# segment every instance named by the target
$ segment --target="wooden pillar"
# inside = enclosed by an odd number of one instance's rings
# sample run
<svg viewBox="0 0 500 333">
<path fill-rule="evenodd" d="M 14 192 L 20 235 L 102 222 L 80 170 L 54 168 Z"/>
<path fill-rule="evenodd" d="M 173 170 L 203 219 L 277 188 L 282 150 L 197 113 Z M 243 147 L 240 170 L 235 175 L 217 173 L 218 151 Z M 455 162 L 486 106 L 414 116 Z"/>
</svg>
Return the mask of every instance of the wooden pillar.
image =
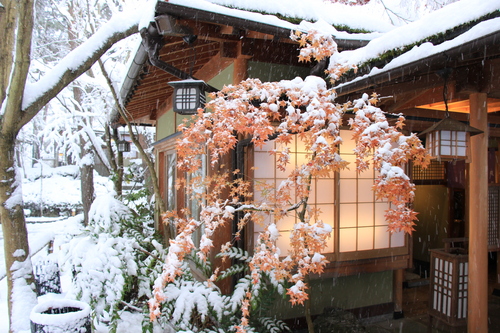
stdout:
<svg viewBox="0 0 500 333">
<path fill-rule="evenodd" d="M 248 59 L 242 56 L 238 56 L 234 61 L 233 83 L 233 85 L 237 85 L 238 84 L 242 81 L 247 79 L 248 75 L 247 69 Z"/>
<path fill-rule="evenodd" d="M 495 288 L 500 290 L 500 252 L 497 252 L 497 265 L 496 278 L 496 282 L 497 286 Z"/>
<path fill-rule="evenodd" d="M 242 81 L 247 79 L 248 77 L 248 61 L 251 57 L 247 55 L 244 55 L 242 49 L 242 43 L 238 41 L 237 46 L 237 55 L 233 62 L 234 66 L 233 73 L 233 85 L 237 85 L 238 84 Z"/>
<path fill-rule="evenodd" d="M 488 265 L 487 261 L 488 255 L 488 241 L 487 237 L 488 227 L 488 162 L 487 158 L 488 142 L 487 113 L 487 95 L 483 93 L 474 93 L 469 96 L 470 108 L 470 125 L 485 132 L 471 137 L 470 144 L 471 158 L 469 184 L 469 202 L 470 206 L 469 223 L 469 263 L 468 308 L 468 332 L 488 332 Z"/>
<path fill-rule="evenodd" d="M 402 309 L 403 303 L 403 291 L 404 273 L 404 269 L 398 269 L 393 271 L 393 292 L 394 314 L 394 319 L 399 319 L 404 317 L 403 308 Z"/>
</svg>

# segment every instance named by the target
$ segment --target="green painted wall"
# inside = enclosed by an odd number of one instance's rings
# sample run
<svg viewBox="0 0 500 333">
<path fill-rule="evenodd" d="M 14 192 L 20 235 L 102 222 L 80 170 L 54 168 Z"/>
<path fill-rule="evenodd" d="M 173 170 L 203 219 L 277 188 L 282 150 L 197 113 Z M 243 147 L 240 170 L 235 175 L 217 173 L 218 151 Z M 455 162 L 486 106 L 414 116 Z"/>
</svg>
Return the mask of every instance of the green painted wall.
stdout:
<svg viewBox="0 0 500 333">
<path fill-rule="evenodd" d="M 414 206 L 414 210 L 419 213 L 417 223 L 416 230 L 413 234 L 413 255 L 415 259 L 428 262 L 430 261 L 429 249 L 438 248 L 443 248 L 444 246 L 442 239 L 448 237 L 448 233 L 447 229 L 449 214 L 449 200 L 448 189 L 442 185 L 420 185 L 416 187 Z"/>
<path fill-rule="evenodd" d="M 156 135 L 156 141 L 158 141 L 174 133 L 175 131 L 175 115 L 173 111 L 169 110 L 158 118 L 157 122 Z"/>
<path fill-rule="evenodd" d="M 258 62 L 252 61 L 248 61 L 248 78 L 259 78 L 263 82 L 268 82 L 277 81 L 285 79 L 291 80 L 298 76 L 304 78 L 309 75 L 310 70 L 309 68 L 295 67 L 283 65 L 275 65 L 267 63 Z"/>
<path fill-rule="evenodd" d="M 333 307 L 345 309 L 352 309 L 392 302 L 392 287 L 393 275 L 392 271 L 384 271 L 386 272 L 370 273 L 344 277 L 320 279 L 311 281 L 311 297 L 312 315 L 322 314 L 326 307 Z M 285 319 L 295 318 L 304 316 L 304 306 L 297 305 L 292 307 L 288 299 L 283 299 L 279 298 L 276 301 L 273 312 L 278 318 Z"/>
<path fill-rule="evenodd" d="M 157 120 L 157 124 L 156 141 L 158 141 L 173 134 L 177 131 L 177 127 L 182 123 L 185 118 L 189 119 L 191 116 L 184 116 L 175 114 L 171 108 L 165 113 Z M 221 89 L 225 84 L 232 83 L 233 73 L 233 65 L 230 65 L 214 78 L 207 83 L 219 89 Z"/>
<path fill-rule="evenodd" d="M 234 65 L 232 64 L 226 68 L 211 80 L 207 83 L 214 87 L 220 89 L 222 89 L 224 85 L 232 84 L 233 78 L 234 69 Z"/>
</svg>

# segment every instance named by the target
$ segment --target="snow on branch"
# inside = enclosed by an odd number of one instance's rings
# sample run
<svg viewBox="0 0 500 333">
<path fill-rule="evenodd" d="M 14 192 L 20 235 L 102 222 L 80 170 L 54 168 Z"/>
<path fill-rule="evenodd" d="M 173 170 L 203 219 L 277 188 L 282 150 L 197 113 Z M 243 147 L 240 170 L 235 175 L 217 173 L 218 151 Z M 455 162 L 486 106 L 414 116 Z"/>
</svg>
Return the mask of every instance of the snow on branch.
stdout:
<svg viewBox="0 0 500 333">
<path fill-rule="evenodd" d="M 107 156 L 102 147 L 103 145 L 103 141 L 102 139 L 97 137 L 93 129 L 88 126 L 84 126 L 83 130 L 87 135 L 92 143 L 93 146 L 103 164 L 105 165 L 108 170 L 112 170 L 111 166 L 107 157 Z"/>
<path fill-rule="evenodd" d="M 27 83 L 24 93 L 22 108 L 25 113 L 20 125 L 21 126 L 28 122 L 38 111 L 41 107 L 47 103 L 53 98 L 70 83 L 86 71 L 116 42 L 137 32 L 142 18 L 141 11 L 133 10 L 129 10 L 115 15 L 92 36 L 82 44 L 63 58 L 56 66 L 38 81 L 34 83 Z"/>
</svg>

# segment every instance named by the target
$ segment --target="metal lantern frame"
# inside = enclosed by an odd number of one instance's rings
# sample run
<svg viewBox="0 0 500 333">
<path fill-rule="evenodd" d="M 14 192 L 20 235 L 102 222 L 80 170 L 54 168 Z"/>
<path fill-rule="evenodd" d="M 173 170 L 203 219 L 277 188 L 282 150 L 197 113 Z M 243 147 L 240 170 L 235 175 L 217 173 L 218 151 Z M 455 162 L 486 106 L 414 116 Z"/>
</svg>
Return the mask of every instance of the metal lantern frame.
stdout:
<svg viewBox="0 0 500 333">
<path fill-rule="evenodd" d="M 208 86 L 203 80 L 186 79 L 188 80 L 169 82 L 168 84 L 174 88 L 173 99 L 173 111 L 182 115 L 192 115 L 197 113 L 198 108 L 203 108 L 206 101 L 205 91 L 206 93 Z"/>
<path fill-rule="evenodd" d="M 425 134 L 426 141 L 425 145 L 427 150 L 430 155 L 439 160 L 454 160 L 467 159 L 468 155 L 468 145 L 470 137 L 479 134 L 483 133 L 483 131 L 463 123 L 457 120 L 453 119 L 448 114 L 445 118 L 419 134 L 422 138 Z"/>
<path fill-rule="evenodd" d="M 117 142 L 117 148 L 119 152 L 129 152 L 131 151 L 131 147 L 130 142 L 127 141 L 122 139 Z"/>
</svg>

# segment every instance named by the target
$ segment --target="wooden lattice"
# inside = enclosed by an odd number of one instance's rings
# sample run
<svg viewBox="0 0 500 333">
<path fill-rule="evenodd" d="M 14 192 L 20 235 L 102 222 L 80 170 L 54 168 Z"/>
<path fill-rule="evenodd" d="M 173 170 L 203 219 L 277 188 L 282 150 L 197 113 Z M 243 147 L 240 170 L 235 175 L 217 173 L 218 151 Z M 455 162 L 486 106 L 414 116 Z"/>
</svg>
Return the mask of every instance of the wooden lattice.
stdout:
<svg viewBox="0 0 500 333">
<path fill-rule="evenodd" d="M 500 251 L 500 226 L 499 228 L 500 220 L 500 186 L 496 185 L 490 185 L 488 193 L 488 245 L 489 251 Z"/>
<path fill-rule="evenodd" d="M 429 314 L 433 317 L 438 319 L 454 327 L 466 325 L 467 321 L 468 271 L 468 254 L 454 254 L 459 249 L 453 249 L 449 252 L 439 249 L 435 249 L 431 251 L 430 302 Z"/>
<path fill-rule="evenodd" d="M 446 171 L 445 162 L 440 162 L 436 160 L 431 160 L 431 162 L 427 168 L 423 168 L 417 165 L 413 165 L 412 172 L 412 179 L 416 184 L 425 183 L 437 183 L 446 181 Z"/>
</svg>

